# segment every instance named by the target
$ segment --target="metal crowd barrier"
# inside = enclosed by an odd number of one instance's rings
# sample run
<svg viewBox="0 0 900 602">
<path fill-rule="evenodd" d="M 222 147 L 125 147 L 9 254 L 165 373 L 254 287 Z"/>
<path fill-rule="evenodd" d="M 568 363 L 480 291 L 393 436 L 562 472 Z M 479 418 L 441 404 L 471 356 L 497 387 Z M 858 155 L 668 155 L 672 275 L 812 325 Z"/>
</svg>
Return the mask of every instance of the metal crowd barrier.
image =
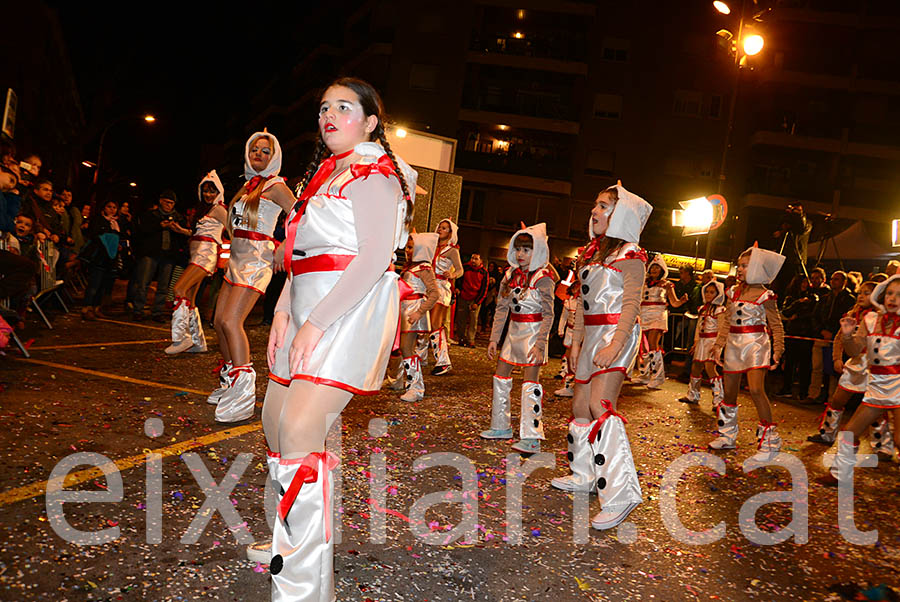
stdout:
<svg viewBox="0 0 900 602">
<path fill-rule="evenodd" d="M 668 316 L 668 331 L 664 340 L 664 349 L 667 354 L 672 353 L 684 355 L 688 355 L 693 344 L 694 336 L 694 332 L 697 322 L 697 316 L 689 313 L 682 314 L 670 312 Z"/>
<path fill-rule="evenodd" d="M 39 259 L 39 272 L 38 293 L 32 298 L 31 303 L 35 310 L 40 316 L 48 329 L 54 329 L 42 306 L 47 299 L 56 299 L 62 308 L 64 313 L 68 313 L 68 309 L 59 291 L 65 283 L 61 280 L 56 279 L 56 264 L 59 258 L 59 253 L 52 241 L 46 240 L 37 243 Z"/>
</svg>

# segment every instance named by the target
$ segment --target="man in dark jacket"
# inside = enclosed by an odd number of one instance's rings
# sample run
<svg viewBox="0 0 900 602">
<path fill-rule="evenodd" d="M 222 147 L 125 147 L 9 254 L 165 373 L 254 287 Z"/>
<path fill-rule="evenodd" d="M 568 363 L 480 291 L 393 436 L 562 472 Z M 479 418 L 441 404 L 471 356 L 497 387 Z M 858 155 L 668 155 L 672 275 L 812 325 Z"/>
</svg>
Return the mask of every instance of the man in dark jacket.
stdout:
<svg viewBox="0 0 900 602">
<path fill-rule="evenodd" d="M 175 210 L 176 196 L 170 189 L 160 194 L 158 207 L 146 213 L 139 219 L 134 233 L 135 251 L 138 258 L 132 277 L 133 295 L 133 316 L 136 321 L 142 321 L 149 283 L 155 278 L 157 282 L 157 289 L 151 313 L 154 320 L 164 322 L 170 320 L 165 311 L 166 295 L 174 266 L 186 236 L 190 235 L 185 218 Z"/>
<path fill-rule="evenodd" d="M 478 322 L 478 315 L 480 307 L 486 296 L 489 283 L 489 276 L 478 253 L 473 253 L 469 262 L 464 265 L 464 273 L 460 279 L 461 283 L 457 300 L 457 307 L 455 316 L 457 339 L 461 346 L 474 347 L 475 334 Z"/>
<path fill-rule="evenodd" d="M 842 271 L 835 271 L 832 275 L 830 282 L 831 288 L 816 304 L 813 315 L 813 320 L 816 327 L 816 337 L 822 339 L 815 342 L 813 348 L 811 379 L 807 403 L 826 403 L 829 394 L 828 387 L 828 381 L 825 377 L 824 366 L 830 365 L 830 361 L 826 364 L 823 353 L 831 358 L 831 342 L 836 334 L 840 329 L 840 318 L 855 305 L 855 296 L 846 289 L 847 275 Z"/>
</svg>

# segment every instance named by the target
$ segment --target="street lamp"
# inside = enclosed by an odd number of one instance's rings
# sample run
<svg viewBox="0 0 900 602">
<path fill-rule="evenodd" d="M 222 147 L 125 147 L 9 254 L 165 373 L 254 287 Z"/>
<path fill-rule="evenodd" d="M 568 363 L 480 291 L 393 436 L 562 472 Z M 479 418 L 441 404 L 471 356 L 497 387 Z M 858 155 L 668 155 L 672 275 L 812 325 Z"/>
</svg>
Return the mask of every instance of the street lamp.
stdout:
<svg viewBox="0 0 900 602">
<path fill-rule="evenodd" d="M 712 204 L 707 197 L 699 197 L 699 198 L 678 202 L 683 209 L 673 210 L 672 217 L 672 226 L 683 228 L 682 236 L 692 236 L 706 234 L 709 232 L 714 219 L 714 212 Z"/>
<path fill-rule="evenodd" d="M 726 177 L 726 169 L 728 153 L 731 147 L 737 97 L 739 90 L 741 68 L 746 64 L 746 57 L 758 54 L 764 46 L 764 40 L 762 36 L 756 33 L 744 37 L 744 28 L 747 0 L 741 0 L 740 16 L 737 37 L 725 35 L 731 33 L 727 30 L 719 30 L 717 35 L 731 41 L 731 47 L 734 57 L 734 77 L 728 117 L 717 186 L 717 195 L 722 196 Z M 710 230 L 707 236 L 705 258 L 705 269 L 709 269 L 712 263 L 711 255 L 715 237 L 715 230 Z M 712 3 L 717 11 L 726 15 L 731 13 L 730 7 L 724 2 L 718 0 Z"/>
<path fill-rule="evenodd" d="M 150 123 L 152 123 L 156 121 L 156 117 L 150 114 L 148 114 L 144 116 L 144 118 L 145 122 Z"/>
<path fill-rule="evenodd" d="M 129 185 L 131 187 L 137 187 L 137 183 L 135 182 L 130 182 Z"/>
</svg>

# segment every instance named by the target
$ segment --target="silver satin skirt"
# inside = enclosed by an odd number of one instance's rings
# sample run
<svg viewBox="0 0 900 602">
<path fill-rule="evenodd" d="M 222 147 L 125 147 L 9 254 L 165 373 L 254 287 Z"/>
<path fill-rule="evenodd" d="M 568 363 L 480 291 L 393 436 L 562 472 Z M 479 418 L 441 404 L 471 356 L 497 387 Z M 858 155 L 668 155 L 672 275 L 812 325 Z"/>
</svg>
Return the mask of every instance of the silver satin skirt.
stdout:
<svg viewBox="0 0 900 602">
<path fill-rule="evenodd" d="M 292 378 L 333 386 L 357 394 L 375 394 L 379 392 L 399 325 L 400 311 L 400 296 L 397 273 L 387 271 L 360 302 L 328 327 L 301 372 L 292 374 Z M 291 313 L 294 326 L 299 329 L 322 299 L 331 291 L 343 271 L 303 273 L 290 278 L 291 292 Z M 286 340 L 285 347 L 290 347 L 290 343 Z"/>
<path fill-rule="evenodd" d="M 854 393 L 865 393 L 867 386 L 867 373 L 865 360 L 861 357 L 850 358 L 844 365 L 842 373 L 839 379 L 838 386 L 846 391 Z"/>
<path fill-rule="evenodd" d="M 698 338 L 694 349 L 693 360 L 701 362 L 712 361 L 716 361 L 719 359 L 713 357 L 713 352 L 712 352 L 716 339 L 715 337 L 702 337 Z"/>
<path fill-rule="evenodd" d="M 892 374 L 875 374 L 869 373 L 865 393 L 862 402 L 865 405 L 887 409 L 900 407 L 900 375 Z"/>
<path fill-rule="evenodd" d="M 664 332 L 668 332 L 668 311 L 666 305 L 642 305 L 640 309 L 640 318 L 643 331 L 654 330 L 660 330 Z"/>
<path fill-rule="evenodd" d="M 439 293 L 437 304 L 449 307 L 452 302 L 452 285 L 451 281 L 440 278 L 436 278 L 436 282 Z"/>
<path fill-rule="evenodd" d="M 214 242 L 193 240 L 189 242 L 190 263 L 199 267 L 211 275 L 215 272 L 218 258 L 218 245 Z"/>
<path fill-rule="evenodd" d="M 752 332 L 748 333 L 729 333 L 724 352 L 724 373 L 740 373 L 755 369 L 769 369 L 771 362 L 771 346 L 768 332 Z"/>
<path fill-rule="evenodd" d="M 577 383 L 586 384 L 595 376 L 606 372 L 617 371 L 628 373 L 632 370 L 640 347 L 642 327 L 640 323 L 635 323 L 621 353 L 611 365 L 605 369 L 598 368 L 593 362 L 594 355 L 612 342 L 618 324 L 610 324 L 585 326 L 584 339 L 578 359 L 575 379 Z"/>
<path fill-rule="evenodd" d="M 540 362 L 535 364 L 528 361 L 528 355 L 531 349 L 539 342 L 538 338 L 541 322 L 518 322 L 510 321 L 506 338 L 503 344 L 499 360 L 515 366 L 541 366 L 547 363 L 547 341 L 542 341 L 544 349 L 544 355 Z"/>
<path fill-rule="evenodd" d="M 419 308 L 425 299 L 409 299 L 401 302 L 401 332 L 406 333 L 418 333 L 427 334 L 431 332 L 429 312 L 425 312 L 423 316 L 414 323 L 410 323 L 407 316 Z"/>
<path fill-rule="evenodd" d="M 273 275 L 273 267 L 275 242 L 267 240 L 257 240 L 235 237 L 231 241 L 230 257 L 225 277 L 225 281 L 233 285 L 253 289 L 263 295 Z"/>
</svg>

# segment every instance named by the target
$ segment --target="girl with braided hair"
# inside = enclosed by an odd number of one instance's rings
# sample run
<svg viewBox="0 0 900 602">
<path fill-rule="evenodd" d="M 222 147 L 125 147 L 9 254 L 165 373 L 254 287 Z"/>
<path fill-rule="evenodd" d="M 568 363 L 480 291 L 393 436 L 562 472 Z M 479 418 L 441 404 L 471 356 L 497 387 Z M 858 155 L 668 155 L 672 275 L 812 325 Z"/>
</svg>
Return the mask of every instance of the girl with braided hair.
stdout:
<svg viewBox="0 0 900 602">
<path fill-rule="evenodd" d="M 285 265 L 291 276 L 280 297 L 270 333 L 268 348 L 270 378 L 262 413 L 270 476 L 279 495 L 271 548 L 272 600 L 334 600 L 331 482 L 338 458 L 324 450 L 328 429 L 354 395 L 378 394 L 399 326 L 401 293 L 397 274 L 391 269 L 394 251 L 406 243 L 417 174 L 392 152 L 384 133 L 382 102 L 371 85 L 355 78 L 341 78 L 329 86 L 321 97 L 318 120 L 319 134 L 314 159 L 301 182 L 299 201 L 286 222 Z"/>
<path fill-rule="evenodd" d="M 276 137 L 264 130 L 253 134 L 246 143 L 244 174 L 246 181 L 231 201 L 228 208 L 228 227 L 231 238 L 230 258 L 222 287 L 217 300 L 214 323 L 224 362 L 219 374 L 220 385 L 208 398 L 209 403 L 216 404 L 215 419 L 220 422 L 236 422 L 248 419 L 254 415 L 256 398 L 256 373 L 252 366 L 248 339 L 244 327 L 244 322 L 258 299 L 262 296 L 272 276 L 277 244 L 273 236 L 277 220 L 282 210 L 289 211 L 296 200 L 282 177 L 278 176 L 282 161 L 281 148 Z"/>
</svg>

